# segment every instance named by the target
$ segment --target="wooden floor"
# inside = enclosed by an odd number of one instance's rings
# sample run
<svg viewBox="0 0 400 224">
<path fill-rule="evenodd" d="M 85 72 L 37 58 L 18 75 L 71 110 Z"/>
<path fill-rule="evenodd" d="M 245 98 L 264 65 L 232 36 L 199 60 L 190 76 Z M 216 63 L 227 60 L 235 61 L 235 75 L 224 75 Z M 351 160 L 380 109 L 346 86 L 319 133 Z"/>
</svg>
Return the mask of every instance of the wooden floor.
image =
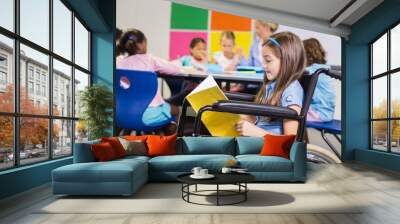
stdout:
<svg viewBox="0 0 400 224">
<path fill-rule="evenodd" d="M 308 182 L 318 183 L 347 201 L 362 201 L 368 204 L 361 213 L 351 214 L 150 214 L 38 214 L 33 212 L 38 208 L 54 200 L 49 185 L 40 187 L 29 192 L 27 192 L 0 202 L 0 223 L 5 223 L 9 224 L 14 223 L 40 224 L 61 223 L 82 223 L 87 224 L 91 223 L 118 224 L 127 224 L 131 223 L 144 224 L 181 224 L 205 224 L 210 223 L 214 224 L 225 223 L 233 224 L 242 223 L 250 224 L 257 223 L 267 223 L 271 224 L 278 223 L 287 223 L 291 224 L 298 223 L 310 224 L 315 223 L 359 223 L 400 224 L 400 174 L 390 172 L 356 163 L 347 163 L 345 164 L 323 166 L 311 165 L 308 177 Z"/>
</svg>

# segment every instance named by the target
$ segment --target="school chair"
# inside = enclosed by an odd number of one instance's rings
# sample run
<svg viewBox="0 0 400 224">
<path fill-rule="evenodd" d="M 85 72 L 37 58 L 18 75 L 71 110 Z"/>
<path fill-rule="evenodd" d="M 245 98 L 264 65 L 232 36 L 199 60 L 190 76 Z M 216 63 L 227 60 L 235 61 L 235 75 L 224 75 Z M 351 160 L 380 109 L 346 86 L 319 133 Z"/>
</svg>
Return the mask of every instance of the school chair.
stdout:
<svg viewBox="0 0 400 224">
<path fill-rule="evenodd" d="M 158 130 L 171 122 L 173 118 L 162 123 L 156 126 L 151 126 L 144 124 L 142 119 L 144 111 L 146 110 L 156 94 L 158 85 L 157 80 L 157 74 L 154 72 L 116 69 L 114 84 L 116 97 L 115 110 L 116 127 L 128 130 L 134 130 L 138 132 L 144 131 L 145 132 L 149 132 Z"/>
</svg>

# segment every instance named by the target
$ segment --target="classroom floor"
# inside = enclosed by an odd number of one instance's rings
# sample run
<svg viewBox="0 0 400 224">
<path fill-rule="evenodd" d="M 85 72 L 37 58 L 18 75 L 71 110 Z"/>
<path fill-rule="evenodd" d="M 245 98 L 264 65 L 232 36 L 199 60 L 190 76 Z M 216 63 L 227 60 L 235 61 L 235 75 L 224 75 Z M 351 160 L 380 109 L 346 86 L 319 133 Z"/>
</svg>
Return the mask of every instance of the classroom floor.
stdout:
<svg viewBox="0 0 400 224">
<path fill-rule="evenodd" d="M 400 223 L 400 174 L 387 171 L 357 163 L 351 163 L 328 165 L 309 164 L 308 183 L 316 183 L 345 200 L 351 202 L 352 200 L 364 202 L 367 206 L 357 213 L 329 214 L 215 214 L 95 214 L 43 214 L 35 213 L 38 209 L 39 204 L 43 205 L 43 202 L 54 200 L 50 186 L 46 185 L 10 198 L 0 202 L 0 223 L 27 223 L 31 224 L 70 223 L 105 223 L 126 224 L 130 223 L 151 224 L 159 223 L 163 224 L 192 223 L 206 224 L 210 223 L 214 224 L 225 223 L 233 224 L 244 223 L 248 224 L 257 223 L 305 223 L 309 224 L 316 223 L 378 223 L 383 224 Z"/>
</svg>

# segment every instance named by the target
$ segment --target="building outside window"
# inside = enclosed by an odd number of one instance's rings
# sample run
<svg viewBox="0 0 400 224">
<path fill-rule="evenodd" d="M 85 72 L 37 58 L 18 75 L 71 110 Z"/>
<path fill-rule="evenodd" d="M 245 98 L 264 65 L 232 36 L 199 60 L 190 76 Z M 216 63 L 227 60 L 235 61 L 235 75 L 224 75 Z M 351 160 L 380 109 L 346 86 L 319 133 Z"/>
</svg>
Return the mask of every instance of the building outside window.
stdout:
<svg viewBox="0 0 400 224">
<path fill-rule="evenodd" d="M 7 65 L 8 63 L 7 56 L 3 54 L 0 54 L 0 91 L 5 91 L 7 84 Z"/>
<path fill-rule="evenodd" d="M 6 72 L 0 70 L 0 84 L 5 86 L 7 83 L 7 76 Z"/>
<path fill-rule="evenodd" d="M 29 73 L 29 79 L 33 80 L 34 78 L 34 68 L 31 66 L 29 66 L 28 75 Z"/>
<path fill-rule="evenodd" d="M 34 94 L 34 85 L 32 81 L 29 81 L 28 84 L 28 93 L 30 94 Z"/>
<path fill-rule="evenodd" d="M 42 82 L 45 83 L 46 82 L 46 78 L 47 74 L 43 73 L 42 72 L 41 78 L 42 76 Z"/>
<path fill-rule="evenodd" d="M 41 74 L 39 69 L 36 69 L 36 81 L 40 81 L 40 74 Z"/>
<path fill-rule="evenodd" d="M 42 85 L 42 90 L 41 88 L 42 92 L 42 96 L 46 97 L 46 86 Z"/>
</svg>

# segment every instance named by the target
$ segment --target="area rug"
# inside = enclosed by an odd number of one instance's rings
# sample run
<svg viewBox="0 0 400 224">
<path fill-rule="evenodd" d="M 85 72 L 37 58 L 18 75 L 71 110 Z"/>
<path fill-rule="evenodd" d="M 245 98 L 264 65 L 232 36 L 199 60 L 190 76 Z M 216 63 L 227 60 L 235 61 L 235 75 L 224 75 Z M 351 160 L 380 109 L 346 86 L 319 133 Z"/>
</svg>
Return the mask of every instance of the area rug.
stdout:
<svg viewBox="0 0 400 224">
<path fill-rule="evenodd" d="M 316 184 L 285 184 L 279 183 L 267 184 L 263 183 L 257 184 L 248 184 L 249 189 L 247 201 L 236 205 L 216 206 L 208 206 L 192 204 L 186 202 L 182 200 L 181 189 L 181 185 L 176 183 L 152 183 L 144 185 L 135 195 L 129 197 L 77 197 L 68 196 L 56 197 L 55 200 L 41 207 L 36 213 L 73 214 L 97 214 L 154 213 L 360 213 L 362 205 L 344 200 L 335 194 Z M 198 203 L 212 204 L 216 202 L 214 196 L 201 197 L 193 196 L 190 199 Z M 208 190 L 215 189 L 214 185 L 201 185 L 197 190 Z M 224 197 L 222 202 L 227 203 L 240 199 L 233 197 Z M 233 186 L 224 188 L 226 189 L 234 188 Z"/>
</svg>

